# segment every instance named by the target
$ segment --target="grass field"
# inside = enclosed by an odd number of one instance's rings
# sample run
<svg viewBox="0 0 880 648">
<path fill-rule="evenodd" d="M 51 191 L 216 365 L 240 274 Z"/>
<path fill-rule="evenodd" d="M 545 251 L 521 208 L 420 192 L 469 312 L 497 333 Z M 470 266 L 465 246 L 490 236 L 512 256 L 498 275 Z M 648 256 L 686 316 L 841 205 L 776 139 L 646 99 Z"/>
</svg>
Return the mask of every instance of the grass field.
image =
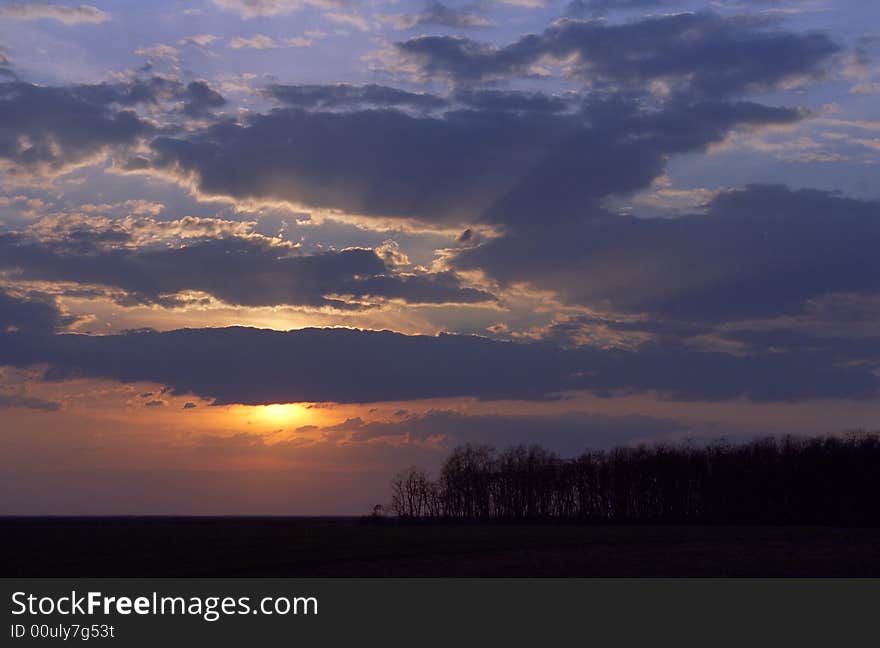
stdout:
<svg viewBox="0 0 880 648">
<path fill-rule="evenodd" d="M 313 576 L 317 577 L 432 576 L 880 576 L 880 529 L 733 526 L 441 525 L 368 525 L 349 519 L 282 518 L 0 518 L 2 576 L 125 576 L 156 577 L 179 576 Z"/>
</svg>

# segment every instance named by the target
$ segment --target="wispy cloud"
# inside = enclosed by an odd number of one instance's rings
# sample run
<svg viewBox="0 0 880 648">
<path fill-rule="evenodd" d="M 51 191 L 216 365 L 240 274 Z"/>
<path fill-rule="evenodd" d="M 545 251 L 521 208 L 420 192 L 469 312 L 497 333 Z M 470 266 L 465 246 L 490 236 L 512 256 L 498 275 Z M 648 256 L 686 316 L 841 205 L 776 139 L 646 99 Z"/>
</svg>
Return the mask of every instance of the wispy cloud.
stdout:
<svg viewBox="0 0 880 648">
<path fill-rule="evenodd" d="M 0 409 L 9 408 L 23 408 L 41 411 L 56 411 L 60 409 L 60 404 L 56 402 L 20 394 L 8 394 L 0 393 Z"/>
<path fill-rule="evenodd" d="M 219 37 L 211 34 L 194 34 L 183 38 L 178 41 L 178 45 L 196 45 L 204 48 L 220 38 Z"/>
<path fill-rule="evenodd" d="M 134 52 L 137 56 L 141 56 L 150 59 L 164 59 L 176 61 L 179 55 L 179 50 L 170 44 L 155 44 L 155 45 L 139 47 Z"/>
<path fill-rule="evenodd" d="M 233 49 L 255 49 L 260 50 L 273 49 L 280 46 L 275 40 L 268 36 L 263 34 L 256 34 L 249 37 L 235 37 L 230 40 L 229 46 Z"/>
<path fill-rule="evenodd" d="M 288 38 L 284 41 L 286 46 L 300 48 L 310 47 L 319 41 L 325 39 L 328 35 L 327 33 L 321 30 L 309 30 L 300 36 Z"/>
<path fill-rule="evenodd" d="M 23 3 L 11 4 L 0 7 L 0 16 L 8 19 L 19 20 L 55 20 L 69 25 L 82 24 L 93 24 L 102 23 L 111 19 L 109 14 L 91 5 L 68 6 L 48 3 Z"/>
<path fill-rule="evenodd" d="M 388 24 L 397 29 L 403 30 L 423 26 L 436 26 L 461 29 L 468 28 L 489 27 L 494 23 L 485 16 L 468 9 L 462 9 L 451 7 L 439 2 L 433 2 L 422 11 L 417 13 L 395 14 L 380 17 L 380 21 Z"/>
<path fill-rule="evenodd" d="M 214 5 L 224 10 L 236 13 L 245 19 L 286 14 L 308 7 L 315 7 L 329 9 L 342 7 L 346 4 L 344 0 L 212 0 Z"/>
</svg>

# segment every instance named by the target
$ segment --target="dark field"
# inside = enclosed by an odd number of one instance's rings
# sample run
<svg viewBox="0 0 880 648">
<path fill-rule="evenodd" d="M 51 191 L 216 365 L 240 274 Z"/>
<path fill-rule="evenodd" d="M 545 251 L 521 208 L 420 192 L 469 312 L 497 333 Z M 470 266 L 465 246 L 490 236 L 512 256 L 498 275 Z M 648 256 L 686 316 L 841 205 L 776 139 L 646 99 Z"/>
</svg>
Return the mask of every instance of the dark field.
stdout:
<svg viewBox="0 0 880 648">
<path fill-rule="evenodd" d="M 370 525 L 351 519 L 278 518 L 89 518 L 7 519 L 0 520 L 3 577 L 78 576 L 102 577 L 307 576 L 355 577 L 390 576 L 603 576 L 608 577 L 719 576 L 880 576 L 880 529 L 735 526 L 658 526 L 648 525 L 590 526 L 562 525 Z"/>
</svg>

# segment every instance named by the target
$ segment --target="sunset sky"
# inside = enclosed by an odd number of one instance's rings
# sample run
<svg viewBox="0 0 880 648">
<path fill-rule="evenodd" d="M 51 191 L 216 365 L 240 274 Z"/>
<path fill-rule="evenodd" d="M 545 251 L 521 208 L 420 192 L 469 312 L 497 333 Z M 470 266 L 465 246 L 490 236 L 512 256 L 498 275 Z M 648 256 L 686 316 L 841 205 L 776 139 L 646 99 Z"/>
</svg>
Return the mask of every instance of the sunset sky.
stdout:
<svg viewBox="0 0 880 648">
<path fill-rule="evenodd" d="M 413 464 L 434 471 L 454 445 L 537 443 L 566 456 L 613 445 L 880 429 L 880 4 L 861 0 L 474 0 L 442 3 L 401 0 L 210 0 L 191 2 L 16 3 L 0 2 L 0 514 L 359 514 L 388 499 L 390 475 Z"/>
</svg>

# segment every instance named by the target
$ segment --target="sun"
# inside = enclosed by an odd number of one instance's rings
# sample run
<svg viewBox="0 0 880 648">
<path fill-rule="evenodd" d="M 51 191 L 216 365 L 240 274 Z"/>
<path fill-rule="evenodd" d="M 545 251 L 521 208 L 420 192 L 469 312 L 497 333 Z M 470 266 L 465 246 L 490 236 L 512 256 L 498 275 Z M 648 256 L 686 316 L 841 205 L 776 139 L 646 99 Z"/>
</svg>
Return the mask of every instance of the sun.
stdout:
<svg viewBox="0 0 880 648">
<path fill-rule="evenodd" d="M 294 403 L 286 404 L 273 404 L 260 406 L 256 406 L 255 411 L 256 416 L 259 420 L 276 425 L 289 424 L 301 421 L 306 414 L 306 409 L 302 405 Z"/>
<path fill-rule="evenodd" d="M 312 408 L 310 403 L 275 403 L 263 405 L 231 405 L 226 410 L 226 421 L 234 422 L 237 426 L 256 426 L 262 431 L 268 431 L 277 432 L 283 430 L 292 430 L 306 425 L 319 423 L 320 418 Z M 255 428 L 245 428 L 251 431 Z"/>
</svg>

